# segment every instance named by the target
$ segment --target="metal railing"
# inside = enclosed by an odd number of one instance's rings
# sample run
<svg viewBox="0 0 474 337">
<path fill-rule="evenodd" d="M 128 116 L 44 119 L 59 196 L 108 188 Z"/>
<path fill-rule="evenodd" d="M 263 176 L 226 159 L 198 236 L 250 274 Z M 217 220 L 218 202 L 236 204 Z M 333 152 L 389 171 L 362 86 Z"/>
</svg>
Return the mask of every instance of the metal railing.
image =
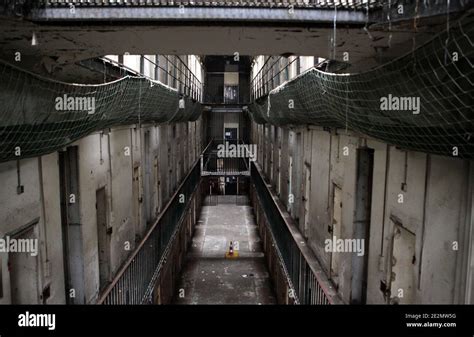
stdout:
<svg viewBox="0 0 474 337">
<path fill-rule="evenodd" d="M 250 176 L 250 163 L 254 154 L 249 150 L 249 146 L 240 140 L 234 139 L 219 140 L 213 139 L 208 150 L 201 154 L 201 176 L 224 176 L 228 175 L 233 176 Z"/>
<path fill-rule="evenodd" d="M 161 271 L 164 260 L 166 259 L 167 253 L 174 241 L 174 238 L 188 206 L 191 197 L 198 187 L 200 180 L 200 167 L 198 158 L 195 162 L 192 168 L 163 210 L 155 222 L 116 274 L 112 281 L 99 296 L 98 304 L 143 304 L 150 303 L 153 287 Z M 185 202 L 180 202 L 180 195 L 185 195 Z"/>
<path fill-rule="evenodd" d="M 295 77 L 301 73 L 300 64 L 300 57 L 296 57 L 290 61 L 286 57 L 280 56 L 270 56 L 264 63 L 255 76 L 251 79 L 250 86 L 251 94 L 251 100 L 254 101 L 259 98 L 268 95 L 269 92 L 280 85 L 294 77 L 293 75 L 290 79 L 290 67 L 296 62 L 296 70 Z M 334 60 L 328 60 L 326 59 L 322 61 L 314 64 L 311 68 L 313 67 L 321 70 L 335 72 L 344 69 L 347 65 L 347 63 L 341 62 Z M 281 63 L 282 59 L 286 61 L 283 67 Z"/>
<path fill-rule="evenodd" d="M 182 75 L 184 76 L 184 81 L 180 76 L 176 77 L 175 75 L 171 74 L 171 72 L 144 56 L 142 56 L 144 59 L 155 66 L 155 74 L 157 68 L 160 69 L 173 78 L 173 80 L 178 82 L 180 84 L 177 88 L 179 92 L 189 96 L 199 101 L 202 101 L 202 96 L 203 84 L 195 75 L 190 69 L 185 62 L 184 63 L 178 55 L 174 58 L 179 61 L 175 64 L 171 61 L 169 56 L 165 55 L 161 55 L 167 60 L 167 62 L 171 63 L 176 70 Z M 184 70 L 180 69 L 184 66 Z M 181 67 L 177 65 L 181 65 Z"/>
<path fill-rule="evenodd" d="M 291 66 L 296 62 L 297 66 L 296 75 L 298 75 L 300 71 L 299 66 L 300 58 L 296 57 L 289 62 L 287 57 L 279 56 L 271 56 L 266 60 L 260 69 L 251 80 L 250 84 L 251 92 L 251 101 L 253 101 L 268 94 L 273 89 L 285 81 L 290 79 L 289 71 Z M 287 60 L 285 67 L 280 67 L 281 60 Z M 286 74 L 285 75 L 282 82 L 280 78 L 282 73 Z M 280 66 L 277 69 L 276 65 Z"/>
<path fill-rule="evenodd" d="M 165 58 L 168 64 L 169 64 L 173 67 L 164 67 L 160 64 L 153 61 L 143 55 L 140 55 L 141 59 L 142 68 L 144 68 L 144 63 L 147 62 L 153 66 L 153 73 L 158 77 L 158 69 L 165 73 L 167 78 L 170 77 L 173 83 L 163 82 L 165 84 L 177 88 L 179 93 L 186 95 L 198 101 L 202 101 L 203 84 L 190 69 L 184 61 L 178 56 L 173 59 L 177 60 L 174 63 L 169 55 L 158 55 Z M 148 78 L 152 80 L 160 80 L 158 78 L 154 78 L 139 72 L 119 62 L 106 57 L 103 57 L 99 59 L 125 70 L 129 74 Z M 172 73 L 172 69 L 178 71 L 182 76 Z"/>
<path fill-rule="evenodd" d="M 303 304 L 341 304 L 342 302 L 332 286 L 330 281 L 325 275 L 321 267 L 308 247 L 301 245 L 301 241 L 295 239 L 295 234 L 299 234 L 295 228 L 291 229 L 287 222 L 289 217 L 285 217 L 281 208 L 279 208 L 276 202 L 277 198 L 272 195 L 255 163 L 251 164 L 251 180 L 255 189 L 259 203 L 264 212 L 274 244 L 288 281 L 293 290 L 293 297 L 296 303 Z"/>
<path fill-rule="evenodd" d="M 382 5 L 382 1 L 378 0 L 273 0 L 269 1 L 253 0 L 220 0 L 216 1 L 200 0 L 189 1 L 187 0 L 39 0 L 38 3 L 42 6 L 68 6 L 73 3 L 76 6 L 177 6 L 181 5 L 193 7 L 273 7 L 278 8 L 292 6 L 299 8 L 308 8 L 331 9 L 336 7 L 343 9 L 353 9 L 358 10 L 366 8 L 368 4 L 372 9 Z"/>
</svg>

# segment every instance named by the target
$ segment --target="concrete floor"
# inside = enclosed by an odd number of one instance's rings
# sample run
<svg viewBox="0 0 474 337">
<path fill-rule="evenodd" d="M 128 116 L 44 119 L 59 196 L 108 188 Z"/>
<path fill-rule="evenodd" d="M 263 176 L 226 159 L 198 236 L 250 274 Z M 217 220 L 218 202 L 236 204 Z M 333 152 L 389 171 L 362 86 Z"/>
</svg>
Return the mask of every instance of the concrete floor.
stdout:
<svg viewBox="0 0 474 337">
<path fill-rule="evenodd" d="M 203 206 L 200 218 L 196 226 L 191 249 L 188 251 L 175 296 L 174 304 L 276 304 L 276 301 L 265 262 L 260 240 L 250 206 L 235 205 L 235 197 L 228 200 L 220 197 L 219 204 L 215 206 Z M 239 241 L 238 257 L 229 259 L 226 255 L 230 241 Z"/>
</svg>

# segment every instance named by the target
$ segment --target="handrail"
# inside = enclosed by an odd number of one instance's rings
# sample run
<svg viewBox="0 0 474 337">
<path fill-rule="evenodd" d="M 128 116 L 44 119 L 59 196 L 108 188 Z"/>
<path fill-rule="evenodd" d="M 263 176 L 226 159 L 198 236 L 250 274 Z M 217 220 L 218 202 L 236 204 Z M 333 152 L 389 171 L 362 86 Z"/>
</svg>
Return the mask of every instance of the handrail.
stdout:
<svg viewBox="0 0 474 337">
<path fill-rule="evenodd" d="M 42 6 L 64 6 L 72 3 L 78 6 L 84 5 L 93 6 L 99 4 L 105 6 L 155 6 L 174 6 L 183 5 L 191 7 L 227 7 L 231 6 L 248 7 L 263 7 L 278 8 L 285 7 L 292 5 L 298 8 L 319 8 L 332 9 L 336 7 L 357 10 L 363 9 L 368 4 L 371 9 L 382 7 L 382 1 L 372 0 L 349 0 L 345 1 L 329 0 L 314 0 L 290 2 L 282 0 L 274 0 L 262 2 L 256 0 L 244 2 L 240 0 L 230 0 L 212 1 L 198 0 L 191 2 L 183 0 L 165 0 L 143 1 L 112 0 L 98 1 L 90 1 L 85 4 L 72 0 L 61 1 L 57 0 L 36 0 L 37 5 Z M 397 2 L 401 0 L 393 0 L 393 2 Z"/>
<path fill-rule="evenodd" d="M 266 60 L 260 69 L 255 76 L 251 79 L 250 83 L 251 97 L 253 101 L 259 98 L 268 94 L 272 90 L 283 83 L 280 83 L 276 86 L 273 85 L 274 78 L 278 76 L 284 71 L 288 69 L 294 62 L 298 62 L 299 56 L 290 61 L 275 74 L 265 82 L 262 82 L 268 72 L 274 69 L 275 64 L 280 61 L 283 57 L 279 56 L 276 61 L 271 64 L 271 66 L 267 67 L 264 74 L 261 73 L 264 69 L 268 61 L 274 57 L 272 56 Z M 311 68 L 318 68 L 325 63 L 329 61 L 323 58 L 323 61 L 314 64 Z M 300 69 L 298 69 L 296 75 L 300 75 Z M 260 76 L 260 82 L 258 82 L 257 76 Z M 271 88 L 267 83 L 272 82 Z M 288 77 L 286 81 L 290 80 Z M 257 84 L 254 82 L 257 81 Z M 260 84 L 260 86 L 256 85 Z"/>
<path fill-rule="evenodd" d="M 293 63 L 298 61 L 299 56 L 295 58 L 291 61 L 287 63 L 284 67 L 280 68 L 278 72 L 270 77 L 267 77 L 267 81 L 263 82 L 265 78 L 269 72 L 274 70 L 275 64 L 279 63 L 284 56 L 280 56 L 269 66 L 267 66 L 268 62 L 274 57 L 272 56 L 267 59 L 262 66 L 255 76 L 251 79 L 250 83 L 251 93 L 251 98 L 254 100 L 265 95 L 270 91 L 276 87 L 273 84 L 274 81 L 277 76 L 279 77 L 282 72 L 287 70 Z M 270 88 L 267 84 L 271 82 L 273 87 Z M 281 83 L 277 84 L 280 85 Z M 267 90 L 264 89 L 267 88 Z"/>
<path fill-rule="evenodd" d="M 179 84 L 184 86 L 185 90 L 189 91 L 191 93 L 191 97 L 199 101 L 202 101 L 202 96 L 203 84 L 195 75 L 185 63 L 178 57 L 176 58 L 186 69 L 192 77 L 191 77 L 181 70 L 179 66 L 175 63 L 173 63 L 167 55 L 158 55 L 162 56 L 169 62 L 173 65 L 175 69 L 185 76 L 186 80 L 184 82 L 178 77 L 173 74 L 170 69 L 166 69 L 158 63 L 151 60 L 144 55 L 140 55 L 142 58 L 164 72 L 174 80 L 176 80 Z M 104 61 L 115 65 L 125 70 L 138 76 L 144 77 L 153 80 L 157 80 L 159 79 L 154 79 L 146 74 L 142 74 L 124 64 L 106 57 L 99 58 Z M 188 80 L 189 84 L 185 82 Z"/>
<path fill-rule="evenodd" d="M 254 77 L 252 78 L 251 83 L 255 82 L 254 81 L 260 74 L 265 68 L 265 67 L 270 60 L 276 56 L 270 56 L 264 63 L 260 69 Z M 276 61 L 273 63 L 271 67 L 267 68 L 267 72 L 271 69 L 274 64 L 282 58 L 282 56 L 278 56 Z"/>
<path fill-rule="evenodd" d="M 253 184 L 257 192 L 257 196 L 267 218 L 270 232 L 272 235 L 279 258 L 287 278 L 289 285 L 295 290 L 293 294 L 297 303 L 304 304 L 344 304 L 340 298 L 332 285 L 331 281 L 327 278 L 320 264 L 311 249 L 307 246 L 305 241 L 291 217 L 287 213 L 276 195 L 270 189 L 263 178 L 261 171 L 257 163 L 252 162 L 251 167 L 251 175 Z"/>
<path fill-rule="evenodd" d="M 183 62 L 179 56 L 176 56 L 176 57 L 181 63 L 189 72 L 199 83 L 199 84 L 203 84 L 202 83 L 195 75 L 191 70 L 186 64 L 184 61 Z M 168 60 L 169 62 L 169 59 L 167 55 L 162 55 Z M 178 69 L 183 75 L 183 72 L 178 68 Z"/>
<path fill-rule="evenodd" d="M 202 83 L 180 58 L 178 55 L 176 58 L 180 63 L 180 64 L 184 66 L 192 76 L 193 82 L 194 87 L 190 86 L 186 84 L 186 79 L 184 84 L 180 78 L 173 75 L 169 69 L 165 69 L 159 64 L 149 59 L 144 55 L 140 55 L 145 60 L 152 64 L 156 67 L 160 69 L 170 76 L 175 80 L 186 88 L 191 91 L 191 96 L 198 100 L 202 99 L 201 95 L 202 91 Z M 167 55 L 159 55 L 164 57 L 167 61 L 173 64 L 174 68 L 187 79 L 189 79 L 188 75 L 186 75 L 186 72 L 183 72 L 178 65 L 173 63 Z M 196 81 L 198 82 L 196 86 Z"/>
</svg>

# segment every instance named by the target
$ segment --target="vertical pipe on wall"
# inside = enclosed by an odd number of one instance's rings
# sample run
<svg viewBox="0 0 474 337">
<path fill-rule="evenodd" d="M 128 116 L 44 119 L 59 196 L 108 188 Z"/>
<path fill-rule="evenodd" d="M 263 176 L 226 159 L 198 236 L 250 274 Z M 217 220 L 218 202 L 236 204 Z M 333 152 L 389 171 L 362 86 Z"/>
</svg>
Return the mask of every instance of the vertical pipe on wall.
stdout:
<svg viewBox="0 0 474 337">
<path fill-rule="evenodd" d="M 373 174 L 373 160 L 374 150 L 366 147 L 357 148 L 356 162 L 355 207 L 353 227 L 353 238 L 361 241 L 364 248 L 362 255 L 356 254 L 352 255 L 351 265 L 352 269 L 350 304 L 366 304 L 367 294 L 368 263 L 371 213 Z"/>
<path fill-rule="evenodd" d="M 422 224 L 421 237 L 420 256 L 418 272 L 418 290 L 421 290 L 421 282 L 422 270 L 423 254 L 424 242 L 426 223 L 426 215 L 428 190 L 431 167 L 431 156 L 428 154 L 426 154 L 425 175 L 424 193 L 423 196 L 424 200 L 423 203 Z"/>
<path fill-rule="evenodd" d="M 112 214 L 113 210 L 113 192 L 112 185 L 113 187 L 112 174 L 112 163 L 111 148 L 110 133 L 110 129 L 107 135 L 107 139 L 108 159 L 109 166 L 108 171 L 109 175 L 108 176 L 108 183 L 109 191 L 108 195 L 110 211 Z M 113 218 L 112 215 L 111 213 L 111 218 Z"/>
<path fill-rule="evenodd" d="M 385 171 L 384 184 L 384 197 L 382 213 L 382 227 L 381 232 L 380 253 L 380 257 L 384 257 L 384 241 L 386 218 L 387 198 L 388 178 L 389 174 L 390 162 L 390 145 L 387 144 L 386 149 Z"/>
<path fill-rule="evenodd" d="M 39 222 L 39 238 L 44 244 L 40 246 L 39 255 L 39 262 L 40 260 L 39 273 L 40 275 L 38 285 L 38 294 L 42 294 L 44 285 L 46 284 L 50 276 L 49 264 L 48 251 L 47 228 L 46 219 L 46 212 L 44 190 L 43 174 L 42 165 L 42 156 L 38 156 L 38 169 L 40 196 L 41 211 L 41 215 L 42 221 Z M 46 304 L 46 299 L 42 298 L 43 304 Z M 41 247 L 43 247 L 44 251 L 44 257 L 42 252 Z"/>
</svg>

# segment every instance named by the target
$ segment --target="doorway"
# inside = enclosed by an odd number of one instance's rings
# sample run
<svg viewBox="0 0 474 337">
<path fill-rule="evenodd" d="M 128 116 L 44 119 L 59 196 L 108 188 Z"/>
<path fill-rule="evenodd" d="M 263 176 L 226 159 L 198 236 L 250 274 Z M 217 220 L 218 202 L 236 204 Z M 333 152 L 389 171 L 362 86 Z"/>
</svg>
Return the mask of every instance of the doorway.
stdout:
<svg viewBox="0 0 474 337">
<path fill-rule="evenodd" d="M 229 176 L 225 177 L 225 187 L 224 191 L 225 195 L 237 195 L 237 177 L 235 176 Z"/>
<path fill-rule="evenodd" d="M 135 166 L 133 170 L 133 187 L 132 185 L 133 193 L 133 202 L 135 229 L 135 242 L 139 241 L 141 237 L 141 231 L 142 209 L 141 207 L 142 203 L 141 178 L 140 166 Z"/>
<path fill-rule="evenodd" d="M 158 158 L 158 156 L 154 156 L 154 177 L 156 193 L 155 194 L 155 218 L 161 211 L 161 204 L 162 196 L 160 173 L 160 166 Z"/>
<path fill-rule="evenodd" d="M 149 197 L 151 194 L 151 174 L 150 151 L 150 132 L 148 129 L 144 134 L 144 194 L 147 198 L 144 198 L 145 214 L 145 220 L 147 227 L 151 223 L 154 217 L 152 210 L 151 200 Z"/>
<path fill-rule="evenodd" d="M 107 225 L 107 203 L 106 190 L 104 186 L 96 191 L 96 214 L 98 234 L 98 244 L 100 287 L 100 291 L 109 283 L 110 279 L 110 232 Z"/>
<path fill-rule="evenodd" d="M 395 220 L 392 216 L 391 223 L 393 229 L 392 236 L 391 245 L 390 288 L 391 294 L 389 304 L 413 304 L 415 299 L 416 280 L 415 276 L 416 260 L 415 246 L 416 240 L 415 234 L 403 226 L 403 225 L 399 220 Z"/>
<path fill-rule="evenodd" d="M 10 252 L 8 255 L 8 267 L 10 275 L 11 300 L 11 304 L 39 304 L 38 293 L 38 255 L 34 256 L 29 252 Z M 38 241 L 37 236 L 37 221 L 32 224 L 26 226 L 15 233 L 8 236 L 12 239 L 19 240 L 23 242 L 34 240 Z"/>
<path fill-rule="evenodd" d="M 333 196 L 332 213 L 332 217 L 331 236 L 341 240 L 342 209 L 342 188 L 333 183 Z M 336 252 L 331 252 L 331 278 L 337 286 L 339 284 L 339 273 L 340 257 L 340 253 Z"/>
<path fill-rule="evenodd" d="M 311 168 L 306 162 L 305 164 L 305 175 L 304 196 L 303 202 L 304 204 L 304 221 L 303 234 L 305 238 L 308 238 L 310 224 L 309 215 L 310 210 L 310 206 L 309 201 L 310 203 L 311 183 Z"/>
<path fill-rule="evenodd" d="M 235 104 L 239 102 L 239 72 L 231 72 L 227 71 L 225 72 L 224 73 L 224 90 L 223 95 L 225 104 Z"/>
</svg>

